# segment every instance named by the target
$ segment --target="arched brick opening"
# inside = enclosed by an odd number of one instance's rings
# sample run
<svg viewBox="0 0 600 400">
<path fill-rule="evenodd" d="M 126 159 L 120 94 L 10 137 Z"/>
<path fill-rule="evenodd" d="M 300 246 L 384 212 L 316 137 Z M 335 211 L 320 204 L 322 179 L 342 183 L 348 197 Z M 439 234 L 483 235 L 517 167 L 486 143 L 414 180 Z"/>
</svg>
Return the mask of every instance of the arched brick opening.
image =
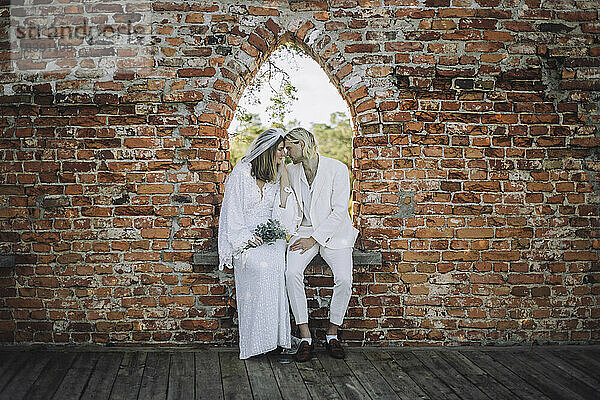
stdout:
<svg viewBox="0 0 600 400">
<path fill-rule="evenodd" d="M 227 128 L 233 118 L 233 113 L 242 94 L 247 85 L 251 82 L 262 65 L 279 45 L 290 42 L 298 46 L 308 55 L 321 66 L 333 85 L 349 107 L 356 131 L 364 124 L 375 123 L 379 121 L 374 99 L 367 93 L 365 85 L 347 84 L 348 79 L 353 69 L 351 64 L 339 58 L 340 51 L 327 33 L 316 28 L 311 21 L 297 21 L 294 27 L 283 27 L 277 24 L 273 19 L 269 19 L 266 23 L 240 39 L 239 47 L 232 56 L 227 65 L 220 66 L 220 75 L 233 82 L 232 86 L 226 85 L 221 81 L 217 81 L 209 98 L 223 100 L 222 93 L 227 93 L 228 97 L 219 103 L 227 105 L 220 118 L 214 117 L 220 127 Z M 217 107 L 216 103 L 210 103 L 209 106 Z"/>
<path fill-rule="evenodd" d="M 272 19 L 268 19 L 263 26 L 259 26 L 250 33 L 240 38 L 239 48 L 232 54 L 228 63 L 218 68 L 221 77 L 227 78 L 227 82 L 217 79 L 209 96 L 212 101 L 205 106 L 209 111 L 204 113 L 201 119 L 214 121 L 219 129 L 226 130 L 232 121 L 237 104 L 246 88 L 254 78 L 262 65 L 281 44 L 293 43 L 320 65 L 335 88 L 348 106 L 354 134 L 361 134 L 363 127 L 380 123 L 380 116 L 374 98 L 369 94 L 365 85 L 360 83 L 356 74 L 352 75 L 353 65 L 342 58 L 338 48 L 326 31 L 318 30 L 311 21 L 297 20 L 291 28 L 279 25 Z M 354 217 L 358 221 L 360 201 L 353 201 Z M 353 152 L 353 166 L 361 152 Z M 228 143 L 222 143 L 222 149 L 228 149 Z M 359 186 L 357 181 L 353 193 Z M 360 198 L 354 195 L 354 199 Z"/>
</svg>

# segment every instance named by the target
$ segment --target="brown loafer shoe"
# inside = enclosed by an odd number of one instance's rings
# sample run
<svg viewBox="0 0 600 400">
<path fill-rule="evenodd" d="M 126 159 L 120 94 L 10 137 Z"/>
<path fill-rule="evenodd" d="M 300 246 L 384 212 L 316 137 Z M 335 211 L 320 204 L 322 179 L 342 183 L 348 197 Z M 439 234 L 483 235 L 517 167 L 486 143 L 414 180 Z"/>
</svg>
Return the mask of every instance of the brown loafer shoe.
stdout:
<svg viewBox="0 0 600 400">
<path fill-rule="evenodd" d="M 338 359 L 344 359 L 345 357 L 345 353 L 338 339 L 331 339 L 326 345 L 327 352 L 331 355 L 331 357 Z"/>
<path fill-rule="evenodd" d="M 301 362 L 305 362 L 311 359 L 313 355 L 313 350 L 314 346 L 306 341 L 302 341 L 299 346 L 298 350 L 296 354 L 296 361 Z"/>
</svg>

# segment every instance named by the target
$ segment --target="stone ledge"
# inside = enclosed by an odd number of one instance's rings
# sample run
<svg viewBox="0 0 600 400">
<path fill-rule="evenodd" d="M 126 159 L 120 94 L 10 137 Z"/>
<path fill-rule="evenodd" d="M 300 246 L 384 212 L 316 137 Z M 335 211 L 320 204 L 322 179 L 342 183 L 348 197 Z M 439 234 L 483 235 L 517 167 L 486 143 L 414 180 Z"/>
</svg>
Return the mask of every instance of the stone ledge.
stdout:
<svg viewBox="0 0 600 400">
<path fill-rule="evenodd" d="M 13 255 L 0 255 L 0 268 L 14 268 L 15 266 L 15 256 Z"/>
<path fill-rule="evenodd" d="M 363 251 L 354 249 L 353 254 L 353 261 L 354 265 L 382 265 L 382 256 L 380 252 L 374 251 Z M 219 260 L 217 251 L 204 251 L 195 253 L 193 259 L 194 265 L 213 266 L 218 266 Z M 323 265 L 325 262 L 318 253 L 313 259 L 309 265 Z"/>
</svg>

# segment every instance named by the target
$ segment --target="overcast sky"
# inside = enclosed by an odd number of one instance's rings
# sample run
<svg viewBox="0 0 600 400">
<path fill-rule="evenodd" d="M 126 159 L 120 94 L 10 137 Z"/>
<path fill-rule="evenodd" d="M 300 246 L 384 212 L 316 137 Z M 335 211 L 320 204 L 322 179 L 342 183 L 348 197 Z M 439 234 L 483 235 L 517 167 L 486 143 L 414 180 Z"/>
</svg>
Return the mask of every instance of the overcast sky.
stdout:
<svg viewBox="0 0 600 400">
<path fill-rule="evenodd" d="M 331 113 L 340 111 L 349 116 L 347 105 L 320 66 L 308 55 L 287 51 L 278 50 L 270 57 L 274 64 L 288 72 L 294 85 L 298 90 L 296 94 L 298 99 L 293 105 L 290 113 L 286 116 L 285 123 L 295 119 L 303 126 L 310 127 L 310 123 L 329 123 Z M 258 96 L 262 100 L 260 105 L 251 105 L 248 101 L 248 90 L 243 93 L 240 105 L 244 107 L 250 112 L 260 115 L 262 124 L 268 126 L 271 122 L 265 109 L 269 104 L 269 99 L 272 95 L 268 85 L 264 85 Z M 235 132 L 239 124 L 234 118 L 229 131 Z M 280 82 L 275 82 L 276 86 Z"/>
</svg>

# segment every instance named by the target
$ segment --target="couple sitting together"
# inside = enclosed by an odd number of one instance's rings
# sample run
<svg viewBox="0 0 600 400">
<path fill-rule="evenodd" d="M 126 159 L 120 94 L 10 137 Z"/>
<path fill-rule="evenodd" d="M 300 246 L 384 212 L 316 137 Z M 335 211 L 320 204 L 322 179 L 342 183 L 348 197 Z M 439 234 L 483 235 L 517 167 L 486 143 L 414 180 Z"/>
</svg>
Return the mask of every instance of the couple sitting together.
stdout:
<svg viewBox="0 0 600 400">
<path fill-rule="evenodd" d="M 260 133 L 227 178 L 219 223 L 218 248 L 221 269 L 226 267 L 234 269 L 239 327 L 240 360 L 281 348 L 291 348 L 290 305 L 297 325 L 301 341 L 296 356 L 297 362 L 312 359 L 313 345 L 308 323 L 307 301 L 304 284 L 304 271 L 314 256 L 319 252 L 334 273 L 334 286 L 330 306 L 329 326 L 326 333 L 328 353 L 335 358 L 344 358 L 344 351 L 337 337 L 338 328 L 342 323 L 352 292 L 352 250 L 358 231 L 352 226 L 348 210 L 350 191 L 349 171 L 342 162 L 319 155 L 314 134 L 302 128 L 294 128 L 286 134 L 281 129 L 272 128 Z M 259 234 L 268 226 L 281 226 L 290 237 L 289 246 L 282 234 L 277 241 Z M 285 165 L 286 153 L 293 163 Z"/>
</svg>

